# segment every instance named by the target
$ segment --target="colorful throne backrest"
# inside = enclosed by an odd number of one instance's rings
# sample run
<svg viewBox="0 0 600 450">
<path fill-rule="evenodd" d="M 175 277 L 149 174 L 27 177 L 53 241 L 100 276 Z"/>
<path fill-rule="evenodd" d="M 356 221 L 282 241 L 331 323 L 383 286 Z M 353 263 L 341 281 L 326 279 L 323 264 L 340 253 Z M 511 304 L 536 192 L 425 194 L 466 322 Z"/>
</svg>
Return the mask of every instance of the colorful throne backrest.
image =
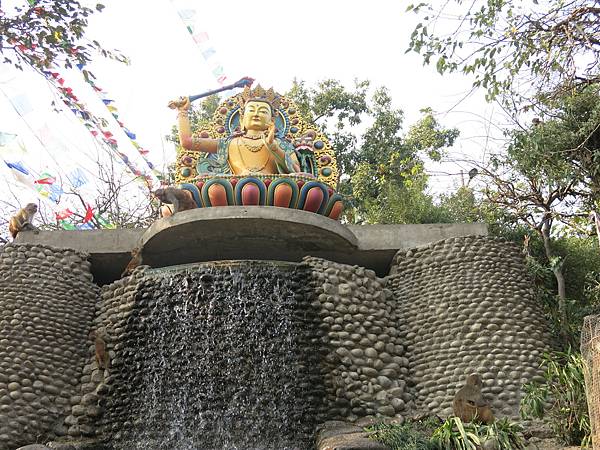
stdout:
<svg viewBox="0 0 600 450">
<path fill-rule="evenodd" d="M 293 143 L 306 136 L 312 137 L 314 152 L 298 146 L 296 152 L 302 167 L 303 171 L 313 174 L 320 181 L 335 189 L 338 181 L 339 175 L 336 158 L 330 143 L 326 136 L 313 124 L 300 114 L 299 110 L 294 101 L 284 96 L 280 96 L 280 105 L 275 114 L 277 136 Z M 207 123 L 201 123 L 194 133 L 195 136 L 205 138 L 225 138 L 239 131 L 240 115 L 239 97 L 241 93 L 224 100 L 216 110 L 211 121 Z M 177 150 L 175 181 L 180 184 L 193 182 L 196 177 L 210 173 L 209 164 L 202 164 L 203 161 L 210 161 L 211 155 L 187 150 L 179 146 Z"/>
</svg>

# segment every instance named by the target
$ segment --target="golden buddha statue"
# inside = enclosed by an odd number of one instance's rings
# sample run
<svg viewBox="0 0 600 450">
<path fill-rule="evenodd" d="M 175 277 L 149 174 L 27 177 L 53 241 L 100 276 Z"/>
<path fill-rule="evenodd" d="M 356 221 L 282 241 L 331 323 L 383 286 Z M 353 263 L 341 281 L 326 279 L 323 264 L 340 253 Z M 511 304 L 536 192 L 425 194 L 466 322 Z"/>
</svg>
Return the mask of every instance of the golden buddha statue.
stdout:
<svg viewBox="0 0 600 450">
<path fill-rule="evenodd" d="M 248 86 L 240 96 L 240 131 L 225 138 L 206 138 L 192 136 L 191 127 L 188 115 L 190 104 L 190 97 L 184 97 L 170 103 L 169 107 L 178 109 L 178 128 L 181 147 L 187 150 L 209 153 L 214 155 L 215 166 L 220 160 L 219 173 L 229 173 L 242 176 L 252 174 L 284 174 L 301 172 L 301 167 L 293 146 L 289 141 L 277 137 L 274 116 L 278 106 L 278 95 L 270 88 L 267 92 L 259 86 L 252 91 Z"/>
</svg>

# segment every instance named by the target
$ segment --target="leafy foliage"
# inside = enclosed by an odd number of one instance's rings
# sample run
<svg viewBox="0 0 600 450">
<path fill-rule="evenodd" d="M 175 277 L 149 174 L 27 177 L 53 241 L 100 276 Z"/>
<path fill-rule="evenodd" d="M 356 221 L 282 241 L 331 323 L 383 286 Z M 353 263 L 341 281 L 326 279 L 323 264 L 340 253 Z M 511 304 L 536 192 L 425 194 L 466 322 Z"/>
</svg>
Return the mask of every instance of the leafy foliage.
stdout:
<svg viewBox="0 0 600 450">
<path fill-rule="evenodd" d="M 435 448 L 426 435 L 417 429 L 413 423 L 408 421 L 401 424 L 392 424 L 378 423 L 365 429 L 369 435 L 370 438 L 382 443 L 394 450 L 434 450 Z"/>
<path fill-rule="evenodd" d="M 559 244 L 563 236 L 570 235 L 583 239 L 594 234 L 593 226 L 588 217 L 591 211 L 598 208 L 599 174 L 596 161 L 600 156 L 600 137 L 596 136 L 600 120 L 598 113 L 599 96 L 597 88 L 591 87 L 572 96 L 556 99 L 544 120 L 537 120 L 528 128 L 510 132 L 511 140 L 505 155 L 494 156 L 491 166 L 480 168 L 481 175 L 487 182 L 485 189 L 485 202 L 503 212 L 508 221 L 529 227 L 529 236 L 535 235 L 541 251 L 534 255 L 539 265 L 536 269 L 550 269 L 544 273 L 553 275 L 554 280 L 542 279 L 540 286 L 547 290 L 538 289 L 539 298 L 547 305 L 563 343 L 573 346 L 577 344 L 577 330 L 581 320 L 581 292 L 572 295 L 567 274 L 568 259 L 573 256 L 570 248 Z M 536 274 L 542 274 L 543 270 L 537 270 Z"/>
<path fill-rule="evenodd" d="M 543 365 L 545 366 L 545 384 L 529 383 L 524 386 L 525 395 L 521 401 L 521 415 L 525 418 L 543 418 L 551 427 L 555 434 L 567 445 L 585 445 L 590 443 L 590 424 L 586 397 L 584 377 L 584 361 L 580 353 L 569 351 L 544 355 Z"/>
<path fill-rule="evenodd" d="M 329 136 L 337 156 L 342 176 L 338 190 L 344 195 L 352 208 L 346 214 L 346 220 L 353 222 L 384 223 L 425 223 L 447 221 L 431 196 L 426 193 L 427 179 L 424 169 L 424 158 L 439 160 L 445 148 L 452 145 L 458 134 L 457 130 L 443 128 L 436 120 L 431 110 L 423 110 L 423 117 L 403 135 L 403 112 L 393 107 L 389 91 L 384 88 L 375 89 L 369 99 L 368 81 L 356 81 L 353 90 L 348 90 L 335 80 L 325 80 L 313 88 L 308 88 L 301 82 L 296 82 L 288 94 L 296 101 L 302 111 L 314 120 Z"/>
<path fill-rule="evenodd" d="M 4 58 L 4 62 L 11 64 L 18 68 L 22 68 L 24 63 L 38 70 L 49 70 L 53 64 L 71 67 L 77 64 L 85 64 L 91 61 L 94 52 L 99 52 L 102 56 L 114 58 L 126 62 L 125 56 L 103 49 L 98 41 L 85 39 L 85 34 L 88 23 L 88 17 L 96 11 L 100 11 L 105 7 L 100 3 L 96 3 L 93 9 L 82 5 L 78 0 L 63 0 L 59 1 L 51 0 L 29 0 L 27 6 L 15 7 L 13 11 L 0 10 L 0 53 Z"/>
<path fill-rule="evenodd" d="M 577 0 L 553 2 L 544 2 L 521 0 L 477 0 L 466 2 L 461 0 L 439 3 L 434 1 L 409 5 L 407 10 L 416 13 L 421 20 L 412 33 L 409 49 L 422 54 L 425 64 L 435 64 L 439 73 L 459 71 L 474 76 L 474 86 L 486 89 L 488 99 L 493 99 L 503 92 L 515 92 L 520 85 L 531 84 L 535 92 L 540 91 L 560 93 L 598 82 L 598 69 L 600 61 L 600 9 L 598 0 Z"/>
<path fill-rule="evenodd" d="M 463 423 L 459 417 L 450 417 L 440 424 L 441 420 L 435 417 L 430 417 L 424 420 L 408 421 L 401 424 L 387 424 L 381 423 L 365 428 L 370 437 L 388 446 L 393 450 L 479 450 L 485 442 L 491 441 L 495 444 L 493 448 L 501 450 L 517 450 L 525 448 L 521 433 L 521 428 L 507 419 L 501 419 L 490 425 L 470 423 Z"/>
<path fill-rule="evenodd" d="M 509 422 L 508 419 L 501 419 L 489 425 L 470 423 L 463 423 L 459 417 L 450 417 L 432 434 L 431 441 L 438 450 L 478 450 L 487 441 L 491 441 L 495 442 L 497 448 L 501 450 L 518 450 L 524 448 L 524 444 L 520 435 L 521 429 L 517 424 Z"/>
</svg>

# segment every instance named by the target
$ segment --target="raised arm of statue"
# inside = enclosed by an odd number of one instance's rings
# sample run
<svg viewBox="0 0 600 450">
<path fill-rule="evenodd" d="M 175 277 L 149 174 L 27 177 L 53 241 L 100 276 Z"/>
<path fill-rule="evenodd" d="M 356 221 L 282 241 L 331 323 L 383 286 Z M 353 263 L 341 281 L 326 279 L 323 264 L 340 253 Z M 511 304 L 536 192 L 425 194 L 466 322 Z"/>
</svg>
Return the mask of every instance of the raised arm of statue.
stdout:
<svg viewBox="0 0 600 450">
<path fill-rule="evenodd" d="M 300 172 L 301 170 L 299 161 L 294 151 L 289 151 L 286 153 L 282 148 L 280 143 L 275 137 L 275 125 L 274 121 L 270 123 L 266 139 L 267 146 L 274 155 L 277 162 L 277 166 L 283 169 L 287 169 L 282 173 L 288 172 L 291 167 L 294 172 Z"/>
<path fill-rule="evenodd" d="M 188 114 L 190 106 L 190 101 L 189 97 L 181 97 L 168 103 L 169 108 L 178 110 L 178 128 L 180 143 L 186 150 L 198 151 L 202 152 L 213 153 L 217 152 L 218 146 L 218 140 L 209 138 L 197 138 L 192 136 L 191 127 Z"/>
</svg>

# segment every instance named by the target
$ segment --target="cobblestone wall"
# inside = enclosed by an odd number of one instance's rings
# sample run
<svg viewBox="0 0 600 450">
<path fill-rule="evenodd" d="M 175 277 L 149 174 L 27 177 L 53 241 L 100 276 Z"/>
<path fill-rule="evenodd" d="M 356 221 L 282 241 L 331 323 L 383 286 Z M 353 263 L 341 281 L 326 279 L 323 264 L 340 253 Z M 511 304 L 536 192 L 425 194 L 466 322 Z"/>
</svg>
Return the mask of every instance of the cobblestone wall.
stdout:
<svg viewBox="0 0 600 450">
<path fill-rule="evenodd" d="M 533 299 L 530 279 L 525 270 L 523 257 L 516 246 L 502 240 L 485 237 L 459 237 L 437 242 L 427 246 L 400 252 L 395 256 L 388 286 L 393 291 L 397 302 L 398 321 L 401 340 L 405 344 L 409 361 L 410 393 L 414 396 L 417 409 L 443 416 L 451 414 L 453 394 L 462 386 L 467 375 L 478 372 L 482 377 L 484 384 L 483 392 L 490 401 L 496 415 L 517 416 L 522 384 L 533 380 L 540 381 L 541 373 L 539 366 L 541 354 L 550 348 L 551 341 L 542 311 Z"/>
<path fill-rule="evenodd" d="M 10 244 L 0 248 L 0 450 L 12 450 L 18 446 L 67 434 L 63 421 L 70 411 L 72 404 L 78 402 L 80 372 L 87 359 L 87 337 L 93 316 L 98 294 L 98 288 L 93 284 L 86 255 L 70 250 L 59 249 L 40 245 Z"/>
<path fill-rule="evenodd" d="M 312 269 L 312 286 L 315 298 L 314 306 L 319 312 L 320 327 L 324 332 L 321 348 L 327 392 L 328 413 L 331 419 L 355 420 L 360 417 L 373 415 L 392 416 L 399 415 L 405 411 L 405 404 L 411 399 L 405 391 L 409 360 L 405 356 L 397 327 L 396 304 L 391 292 L 385 288 L 385 281 L 377 277 L 374 271 L 357 266 L 344 265 L 317 258 L 305 258 L 304 262 Z"/>
<path fill-rule="evenodd" d="M 278 336 L 279 342 L 259 341 L 262 367 L 244 375 L 276 387 L 278 370 L 293 383 L 283 384 L 283 390 L 267 392 L 265 402 L 277 402 L 285 395 L 298 399 L 286 420 L 274 418 L 263 423 L 263 428 L 337 419 L 348 420 L 377 415 L 390 417 L 423 412 L 450 415 L 452 398 L 469 373 L 479 373 L 496 415 L 516 415 L 522 383 L 540 379 L 539 356 L 550 347 L 551 340 L 540 310 L 533 300 L 530 283 L 518 247 L 486 236 L 449 239 L 396 254 L 390 276 L 381 280 L 369 269 L 308 257 L 279 282 L 265 274 L 253 284 L 271 289 L 263 301 L 255 302 L 252 289 L 233 274 L 207 269 L 191 277 L 160 278 L 145 266 L 137 268 L 133 274 L 99 290 L 93 283 L 84 254 L 37 245 L 6 245 L 0 253 L 0 450 L 10 450 L 20 445 L 61 436 L 124 438 L 139 426 L 136 421 L 145 414 L 131 401 L 144 400 L 146 393 L 137 390 L 148 376 L 147 355 L 154 354 L 152 368 L 209 357 L 208 363 L 175 371 L 191 378 L 199 370 L 208 370 L 195 385 L 210 389 L 192 394 L 204 396 L 194 417 L 206 417 L 206 425 L 215 424 L 203 402 L 213 394 L 220 414 L 239 424 L 229 401 L 221 404 L 223 394 L 237 384 L 240 372 L 227 370 L 232 360 L 254 355 L 246 344 L 262 334 L 251 331 L 266 326 L 262 336 Z M 94 346 L 87 339 L 88 331 L 106 328 L 110 363 L 109 370 L 100 369 L 94 357 Z M 179 326 L 187 326 L 176 333 L 190 333 L 193 345 L 206 345 L 182 360 L 168 348 L 153 349 L 151 340 L 161 336 L 183 353 L 189 350 L 172 331 Z M 222 323 L 210 311 L 222 304 L 229 305 L 224 313 L 247 320 L 248 335 L 234 329 L 235 322 Z M 222 387 L 207 385 L 210 374 L 228 379 Z M 180 314 L 182 305 L 192 305 L 198 319 Z M 280 354 L 281 363 L 271 362 L 267 353 Z M 268 329 L 268 323 L 285 324 L 287 334 L 279 327 Z M 269 323 L 253 313 L 263 308 Z M 243 299 L 238 297 L 239 288 L 249 290 Z M 168 384 L 167 396 L 178 386 Z M 157 323 L 175 313 L 167 324 Z M 232 398 L 246 395 L 232 391 Z M 228 336 L 220 339 L 219 328 Z"/>
<path fill-rule="evenodd" d="M 90 328 L 96 330 L 103 328 L 107 331 L 106 342 L 106 348 L 109 354 L 109 370 L 104 370 L 99 367 L 95 357 L 95 344 L 89 344 L 85 346 L 87 353 L 86 363 L 82 369 L 80 389 L 78 397 L 65 421 L 68 435 L 75 438 L 101 436 L 100 428 L 105 414 L 108 394 L 117 388 L 114 373 L 121 362 L 115 353 L 125 347 L 120 338 L 127 324 L 133 322 L 129 319 L 134 303 L 134 298 L 141 284 L 146 266 L 134 271 L 133 275 L 122 278 L 111 284 L 102 287 L 93 322 Z M 113 414 L 126 413 L 127 408 L 113 410 Z"/>
<path fill-rule="evenodd" d="M 306 258 L 290 275 L 295 294 L 295 305 L 290 311 L 290 324 L 300 328 L 298 342 L 306 360 L 288 363 L 291 370 L 307 372 L 295 374 L 297 386 L 286 386 L 286 392 L 295 392 L 295 409 L 286 420 L 291 423 L 299 413 L 305 420 L 320 422 L 332 419 L 354 420 L 367 415 L 396 416 L 405 411 L 406 402 L 410 400 L 406 392 L 404 379 L 408 373 L 408 362 L 396 328 L 395 302 L 390 291 L 384 288 L 385 281 L 376 277 L 375 272 L 360 267 L 340 264 L 317 258 Z M 94 328 L 105 327 L 110 338 L 111 369 L 106 373 L 98 369 L 90 347 L 89 362 L 84 369 L 80 404 L 73 406 L 72 413 L 66 420 L 72 437 L 102 435 L 119 441 L 137 427 L 131 412 L 136 407 L 131 401 L 136 398 L 148 398 L 148 393 L 136 392 L 144 383 L 143 359 L 151 358 L 147 350 L 135 349 L 147 339 L 148 328 L 157 318 L 153 315 L 162 308 L 177 308 L 176 304 L 168 305 L 156 278 L 156 273 L 140 266 L 131 276 L 104 287 Z M 221 274 L 211 272 L 207 264 L 203 270 L 199 265 L 195 270 L 207 272 L 200 277 L 210 285 L 219 286 L 220 291 L 231 289 Z M 231 305 L 243 321 L 243 301 L 236 292 L 220 292 L 220 296 L 237 298 L 236 305 Z M 191 289 L 209 304 L 212 294 L 203 287 L 190 285 L 183 291 Z M 211 357 L 211 364 L 216 370 L 220 360 L 233 358 L 230 349 Z M 217 350 L 232 337 L 224 335 L 207 337 Z M 217 411 L 223 408 L 218 404 L 200 406 Z M 229 377 L 227 368 L 219 368 L 219 377 Z M 251 329 L 245 340 L 253 339 L 259 330 Z M 229 388 L 219 388 L 224 396 Z M 280 388 L 270 385 L 274 393 Z M 279 344 L 270 350 L 277 352 Z M 264 281 L 254 288 L 261 289 Z M 204 395 L 204 402 L 211 401 Z M 203 384 L 211 383 L 205 378 Z"/>
</svg>

